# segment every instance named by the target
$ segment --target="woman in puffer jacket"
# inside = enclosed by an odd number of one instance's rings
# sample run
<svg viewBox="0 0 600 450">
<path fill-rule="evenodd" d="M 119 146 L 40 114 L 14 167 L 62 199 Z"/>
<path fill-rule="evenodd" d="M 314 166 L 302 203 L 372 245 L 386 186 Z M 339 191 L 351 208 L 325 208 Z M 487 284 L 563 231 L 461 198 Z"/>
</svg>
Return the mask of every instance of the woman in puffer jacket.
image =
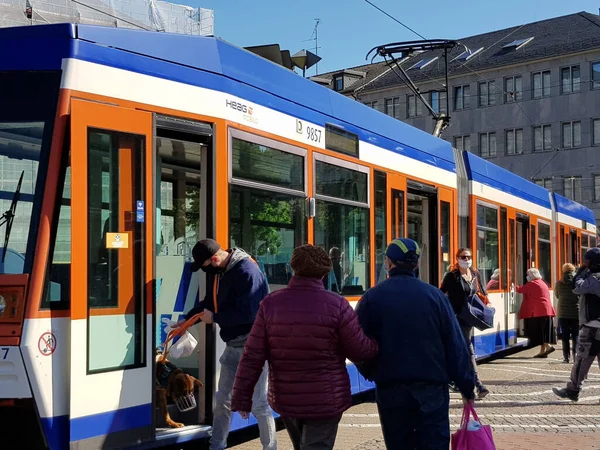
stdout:
<svg viewBox="0 0 600 450">
<path fill-rule="evenodd" d="M 575 358 L 579 329 L 579 296 L 573 293 L 574 285 L 575 265 L 568 263 L 562 266 L 562 279 L 555 283 L 554 294 L 558 301 L 557 314 L 559 323 L 562 333 L 562 345 L 563 349 L 564 363 L 570 363 L 570 339 L 572 339 L 573 360 Z"/>
<path fill-rule="evenodd" d="M 359 324 L 355 311 L 345 298 L 324 288 L 322 280 L 332 270 L 332 262 L 323 248 L 303 244 L 292 253 L 291 264 L 294 274 L 287 288 L 271 293 L 262 301 L 236 373 L 231 408 L 245 418 L 252 409 L 252 397 L 254 389 L 266 360 L 269 365 L 269 404 L 282 418 L 295 450 L 317 449 L 333 449 L 339 423 L 344 411 L 351 406 L 350 380 L 346 368 L 346 358 L 356 363 L 370 362 L 378 355 L 377 343 L 365 335 Z"/>
</svg>

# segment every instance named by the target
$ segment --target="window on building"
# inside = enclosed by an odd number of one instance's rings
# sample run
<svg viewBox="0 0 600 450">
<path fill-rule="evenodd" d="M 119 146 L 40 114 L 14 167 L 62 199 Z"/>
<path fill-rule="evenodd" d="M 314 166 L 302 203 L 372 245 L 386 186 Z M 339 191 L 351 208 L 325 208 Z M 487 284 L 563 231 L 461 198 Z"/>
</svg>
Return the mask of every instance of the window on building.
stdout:
<svg viewBox="0 0 600 450">
<path fill-rule="evenodd" d="M 407 95 L 407 115 L 410 119 L 410 117 L 415 117 L 422 116 L 422 109 L 423 105 L 420 99 L 414 95 Z"/>
<path fill-rule="evenodd" d="M 591 72 L 592 84 L 591 88 L 594 89 L 600 89 L 600 62 L 594 62 L 596 63 L 592 63 L 591 68 L 592 74 Z"/>
<path fill-rule="evenodd" d="M 552 178 L 542 178 L 538 179 L 535 179 L 534 182 L 538 185 L 544 187 L 545 189 L 552 190 Z"/>
<path fill-rule="evenodd" d="M 368 196 L 368 169 L 356 170 L 317 160 L 315 178 L 316 195 L 315 244 L 327 250 L 332 257 L 333 267 L 329 277 L 325 277 L 324 282 L 327 288 L 343 295 L 361 295 L 369 286 L 370 273 L 369 260 L 369 221 Z"/>
<path fill-rule="evenodd" d="M 523 93 L 522 78 L 521 76 L 512 76 L 504 79 L 504 97 L 505 103 L 510 103 L 522 100 Z"/>
<path fill-rule="evenodd" d="M 506 130 L 505 136 L 506 154 L 509 155 L 518 155 L 523 153 L 523 129 L 514 129 L 510 130 Z"/>
<path fill-rule="evenodd" d="M 537 266 L 544 281 L 548 286 L 552 286 L 552 280 L 551 267 L 552 263 L 551 250 L 551 242 L 550 225 L 542 222 L 538 222 L 538 262 Z"/>
<path fill-rule="evenodd" d="M 376 101 L 370 101 L 364 102 L 365 105 L 369 107 L 374 109 L 379 110 L 378 103 L 378 101 L 374 100 Z"/>
<path fill-rule="evenodd" d="M 455 148 L 460 151 L 471 151 L 470 135 L 465 135 L 463 136 L 458 136 L 454 137 L 454 148 Z"/>
<path fill-rule="evenodd" d="M 563 180 L 564 192 L 564 196 L 568 198 L 577 202 L 582 202 L 582 176 L 573 176 L 571 177 L 564 177 Z"/>
<path fill-rule="evenodd" d="M 496 92 L 495 85 L 495 81 L 491 81 L 481 82 L 479 84 L 479 106 L 482 107 L 495 105 L 496 101 L 495 100 Z"/>
<path fill-rule="evenodd" d="M 551 136 L 551 125 L 543 125 L 539 126 L 534 126 L 533 129 L 534 149 L 533 147 L 534 152 L 539 152 L 552 149 Z"/>
<path fill-rule="evenodd" d="M 566 67 L 562 68 L 560 73 L 561 75 L 561 93 L 566 94 L 580 91 L 580 84 L 581 80 L 580 75 L 580 65 L 572 65 L 574 66 Z"/>
<path fill-rule="evenodd" d="M 433 110 L 437 113 L 447 113 L 446 95 L 446 91 L 430 91 L 430 103 Z"/>
<path fill-rule="evenodd" d="M 549 97 L 551 94 L 551 71 L 546 71 L 536 72 L 532 73 L 532 82 L 533 88 L 532 97 L 535 98 Z"/>
<path fill-rule="evenodd" d="M 343 76 L 338 76 L 334 77 L 334 90 L 337 91 L 342 91 L 344 88 L 344 80 Z"/>
<path fill-rule="evenodd" d="M 581 121 L 573 121 L 569 122 L 562 123 L 562 148 L 572 148 L 581 146 Z"/>
<path fill-rule="evenodd" d="M 593 141 L 593 145 L 600 145 L 600 119 L 593 119 L 593 125 L 592 129 L 593 137 L 592 136 Z"/>
<path fill-rule="evenodd" d="M 454 89 L 454 109 L 459 110 L 468 109 L 470 106 L 470 85 L 464 85 L 462 86 L 456 86 Z"/>
<path fill-rule="evenodd" d="M 479 156 L 485 158 L 496 157 L 496 135 L 494 131 L 489 133 L 481 133 L 479 136 Z"/>
<path fill-rule="evenodd" d="M 476 266 L 481 275 L 484 287 L 488 283 L 495 270 L 499 268 L 498 228 L 498 210 L 494 208 L 478 204 L 477 207 L 477 231 Z"/>
<path fill-rule="evenodd" d="M 594 199 L 595 203 L 600 201 L 600 174 L 595 174 L 593 175 L 594 195 Z"/>
<path fill-rule="evenodd" d="M 395 97 L 391 98 L 387 98 L 384 100 L 385 106 L 385 113 L 388 115 L 397 119 L 400 119 L 400 98 L 398 97 Z"/>
</svg>

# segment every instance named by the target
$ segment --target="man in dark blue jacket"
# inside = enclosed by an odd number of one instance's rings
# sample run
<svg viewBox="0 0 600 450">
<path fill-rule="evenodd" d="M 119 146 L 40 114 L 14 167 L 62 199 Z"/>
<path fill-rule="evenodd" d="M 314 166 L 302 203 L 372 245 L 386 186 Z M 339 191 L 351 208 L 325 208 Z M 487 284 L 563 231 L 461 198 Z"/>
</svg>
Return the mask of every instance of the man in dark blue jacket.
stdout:
<svg viewBox="0 0 600 450">
<path fill-rule="evenodd" d="M 186 320 L 202 311 L 201 320 L 208 324 L 217 323 L 220 327 L 220 336 L 227 345 L 220 359 L 221 368 L 213 413 L 213 427 L 209 450 L 225 450 L 231 421 L 231 400 L 236 371 L 261 301 L 269 292 L 268 282 L 255 261 L 244 251 L 237 248 L 223 250 L 217 242 L 211 239 L 205 239 L 198 242 L 191 251 L 194 260 L 191 271 L 196 272 L 201 269 L 209 275 L 206 296 L 198 305 L 186 314 Z M 261 442 L 264 450 L 277 450 L 275 422 L 267 400 L 267 370 L 266 365 L 255 388 L 252 403 L 253 407 L 252 411 L 258 422 Z"/>
<path fill-rule="evenodd" d="M 417 242 L 403 238 L 392 241 L 386 251 L 385 265 L 390 277 L 366 292 L 357 306 L 357 314 L 366 334 L 376 339 L 379 345 L 379 358 L 373 365 L 358 367 L 362 374 L 376 383 L 377 403 L 386 447 L 397 450 L 421 448 L 447 450 L 450 441 L 448 384 L 453 381 L 463 395 L 464 401 L 473 401 L 475 378 L 468 350 L 455 316 L 447 299 L 439 289 L 418 279 L 415 274 L 419 261 L 420 252 Z"/>
</svg>

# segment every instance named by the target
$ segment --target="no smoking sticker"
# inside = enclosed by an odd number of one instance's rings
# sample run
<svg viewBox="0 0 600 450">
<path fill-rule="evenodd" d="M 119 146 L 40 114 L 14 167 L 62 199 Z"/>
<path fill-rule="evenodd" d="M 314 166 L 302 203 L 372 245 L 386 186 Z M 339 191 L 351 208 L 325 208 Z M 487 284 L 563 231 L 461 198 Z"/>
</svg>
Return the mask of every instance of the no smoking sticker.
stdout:
<svg viewBox="0 0 600 450">
<path fill-rule="evenodd" d="M 49 356 L 49 355 L 53 354 L 56 348 L 56 339 L 52 332 L 44 332 L 40 337 L 38 343 L 38 348 L 41 354 L 45 356 Z"/>
</svg>

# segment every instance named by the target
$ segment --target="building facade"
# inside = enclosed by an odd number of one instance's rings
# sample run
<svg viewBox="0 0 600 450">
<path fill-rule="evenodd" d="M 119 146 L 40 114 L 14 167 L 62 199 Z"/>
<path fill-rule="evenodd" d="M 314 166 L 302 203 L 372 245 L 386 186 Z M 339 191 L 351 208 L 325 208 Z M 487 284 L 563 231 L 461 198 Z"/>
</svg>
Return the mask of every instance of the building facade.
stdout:
<svg viewBox="0 0 600 450">
<path fill-rule="evenodd" d="M 449 112 L 446 107 L 445 66 L 441 52 L 429 51 L 406 58 L 401 64 L 435 111 L 449 113 L 450 125 L 441 136 L 452 143 L 455 148 L 468 150 L 536 183 L 590 207 L 600 221 L 600 17 L 586 12 L 570 15 L 461 39 L 448 58 L 449 86 Z M 426 107 L 384 62 L 318 75 L 313 80 L 427 132 L 432 132 L 436 123 Z"/>
</svg>

